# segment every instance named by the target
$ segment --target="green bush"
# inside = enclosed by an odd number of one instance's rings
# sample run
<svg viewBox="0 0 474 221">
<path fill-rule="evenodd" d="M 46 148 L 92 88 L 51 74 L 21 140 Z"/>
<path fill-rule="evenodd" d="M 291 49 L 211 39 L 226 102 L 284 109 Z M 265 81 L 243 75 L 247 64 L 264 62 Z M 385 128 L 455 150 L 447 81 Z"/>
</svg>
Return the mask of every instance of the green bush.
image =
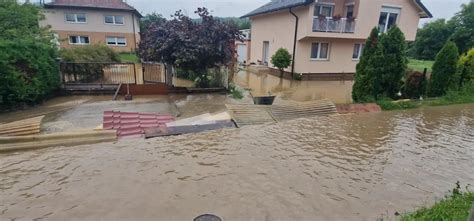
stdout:
<svg viewBox="0 0 474 221">
<path fill-rule="evenodd" d="M 229 92 L 230 92 L 232 97 L 235 99 L 239 99 L 239 100 L 243 98 L 244 97 L 244 93 L 242 89 L 238 86 L 232 83 L 229 86 Z"/>
<path fill-rule="evenodd" d="M 121 62 L 120 55 L 112 49 L 104 45 L 89 45 L 87 46 L 77 47 L 69 49 L 61 49 L 60 55 L 63 61 L 68 62 Z"/>
<path fill-rule="evenodd" d="M 295 73 L 293 76 L 293 80 L 300 81 L 304 80 L 303 79 L 303 74 L 299 73 Z"/>
<path fill-rule="evenodd" d="M 0 105 L 3 108 L 11 108 L 21 104 L 33 104 L 42 100 L 51 95 L 55 90 L 59 88 L 59 76 L 58 65 L 56 60 L 57 56 L 56 49 L 50 45 L 32 40 L 18 40 L 13 41 L 5 40 L 0 40 Z"/>
<path fill-rule="evenodd" d="M 292 57 L 288 50 L 284 48 L 279 48 L 271 58 L 271 63 L 280 70 L 280 77 L 283 77 L 284 71 L 284 69 L 289 67 L 291 64 Z"/>
<path fill-rule="evenodd" d="M 467 84 L 471 82 L 472 79 L 474 79 L 474 48 L 473 48 L 465 55 L 460 58 L 458 69 L 459 72 L 457 77 L 458 87 L 460 88 Z"/>
<path fill-rule="evenodd" d="M 437 97 L 445 95 L 448 90 L 455 84 L 455 76 L 457 72 L 457 67 L 459 59 L 459 52 L 456 44 L 451 41 L 448 41 L 436 57 L 435 62 L 433 66 L 433 70 L 429 84 L 428 91 L 428 96 L 433 97 Z"/>
<path fill-rule="evenodd" d="M 425 94 L 426 89 L 426 85 L 427 83 L 425 74 L 418 72 L 414 71 L 416 72 L 409 72 L 407 75 L 406 79 L 402 88 L 403 93 L 402 93 L 404 98 L 414 99 L 418 99 Z"/>
</svg>

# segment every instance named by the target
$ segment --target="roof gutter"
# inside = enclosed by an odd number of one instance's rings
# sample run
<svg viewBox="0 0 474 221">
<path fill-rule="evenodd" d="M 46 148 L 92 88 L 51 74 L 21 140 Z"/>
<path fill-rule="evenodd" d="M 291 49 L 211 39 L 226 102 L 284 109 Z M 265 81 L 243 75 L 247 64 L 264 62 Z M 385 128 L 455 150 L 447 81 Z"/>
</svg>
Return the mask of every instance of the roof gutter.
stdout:
<svg viewBox="0 0 474 221">
<path fill-rule="evenodd" d="M 295 28 L 294 39 L 293 46 L 292 61 L 291 70 L 291 74 L 292 78 L 294 76 L 295 64 L 296 47 L 297 41 L 297 37 L 299 22 L 299 17 L 293 12 L 293 8 L 290 8 L 289 10 L 290 14 L 292 14 L 295 18 Z"/>
<path fill-rule="evenodd" d="M 72 9 L 91 10 L 100 10 L 115 11 L 119 11 L 130 12 L 135 13 L 138 18 L 143 18 L 143 15 L 135 9 L 131 9 L 115 8 L 102 7 L 88 6 L 67 5 L 55 5 L 46 3 L 46 4 L 43 5 L 44 8 L 48 8 L 48 9 L 52 8 L 69 9 L 74 8 Z"/>
</svg>

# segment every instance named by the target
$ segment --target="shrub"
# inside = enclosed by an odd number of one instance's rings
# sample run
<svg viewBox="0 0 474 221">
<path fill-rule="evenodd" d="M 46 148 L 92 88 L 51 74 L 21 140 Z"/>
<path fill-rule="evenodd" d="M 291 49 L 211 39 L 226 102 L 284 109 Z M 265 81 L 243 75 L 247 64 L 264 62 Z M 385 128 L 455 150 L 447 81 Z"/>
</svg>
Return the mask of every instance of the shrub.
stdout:
<svg viewBox="0 0 474 221">
<path fill-rule="evenodd" d="M 378 43 L 379 32 L 377 28 L 374 28 L 366 42 L 360 61 L 357 65 L 356 69 L 355 80 L 353 87 L 352 97 L 355 102 L 366 102 L 374 99 L 370 97 L 372 97 L 373 93 L 372 76 L 369 76 L 368 65 L 369 62 L 372 58 L 376 50 Z"/>
<path fill-rule="evenodd" d="M 283 77 L 284 71 L 284 69 L 289 67 L 290 66 L 292 57 L 288 50 L 283 48 L 279 48 L 276 52 L 271 58 L 271 63 L 280 70 L 280 77 Z"/>
<path fill-rule="evenodd" d="M 417 99 L 424 95 L 424 94 L 426 90 L 426 75 L 420 72 L 409 72 L 407 75 L 405 82 L 402 88 L 404 98 L 415 99 Z"/>
<path fill-rule="evenodd" d="M 57 51 L 56 47 L 52 42 L 53 37 L 47 28 L 39 28 L 38 21 L 44 17 L 40 14 L 40 8 L 28 3 L 20 4 L 16 1 L 11 0 L 9 1 L 0 1 L 0 105 L 1 109 L 5 109 L 14 108 L 20 105 L 36 103 L 51 95 L 53 91 L 59 88 L 59 75 L 58 66 L 56 61 L 57 55 Z"/>
<path fill-rule="evenodd" d="M 239 100 L 243 98 L 244 97 L 244 93 L 242 89 L 238 86 L 232 83 L 230 84 L 229 85 L 229 92 L 230 92 L 232 97 L 235 99 L 239 99 Z"/>
<path fill-rule="evenodd" d="M 303 79 L 303 74 L 299 73 L 295 73 L 293 76 L 293 80 L 300 81 L 304 80 Z"/>
<path fill-rule="evenodd" d="M 60 55 L 63 61 L 70 62 L 120 62 L 121 60 L 119 54 L 112 49 L 104 45 L 90 45 L 68 49 L 63 49 L 60 51 Z"/>
<path fill-rule="evenodd" d="M 436 97 L 440 96 L 445 95 L 448 90 L 450 86 L 453 86 L 455 79 L 455 75 L 457 70 L 457 66 L 459 58 L 459 53 L 456 44 L 451 41 L 448 41 L 436 57 L 435 62 L 433 66 L 433 70 L 429 84 L 428 91 L 428 96 L 432 97 Z"/>
<path fill-rule="evenodd" d="M 474 48 L 473 48 L 465 55 L 460 58 L 458 69 L 459 71 L 458 76 L 459 88 L 461 88 L 465 85 L 469 83 L 474 77 Z"/>
<path fill-rule="evenodd" d="M 15 107 L 20 104 L 33 104 L 51 95 L 53 91 L 59 88 L 59 73 L 56 59 L 57 55 L 56 49 L 50 45 L 34 40 L 26 40 L 18 39 L 14 41 L 0 41 L 0 106 L 7 108 Z"/>
</svg>

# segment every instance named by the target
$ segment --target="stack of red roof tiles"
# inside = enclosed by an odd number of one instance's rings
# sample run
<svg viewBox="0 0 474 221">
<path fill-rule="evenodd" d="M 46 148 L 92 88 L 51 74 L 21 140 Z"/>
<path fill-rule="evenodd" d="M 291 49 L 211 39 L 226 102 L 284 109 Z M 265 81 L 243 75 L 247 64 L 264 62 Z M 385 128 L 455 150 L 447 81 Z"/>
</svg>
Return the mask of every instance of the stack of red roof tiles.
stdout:
<svg viewBox="0 0 474 221">
<path fill-rule="evenodd" d="M 174 117 L 170 115 L 165 115 L 150 113 L 127 112 L 113 111 L 105 111 L 103 119 L 103 128 L 106 130 L 117 130 L 117 136 L 120 138 L 128 137 L 126 138 L 135 137 L 144 137 L 146 127 L 147 128 L 151 128 L 166 127 L 166 123 L 175 121 Z"/>
</svg>

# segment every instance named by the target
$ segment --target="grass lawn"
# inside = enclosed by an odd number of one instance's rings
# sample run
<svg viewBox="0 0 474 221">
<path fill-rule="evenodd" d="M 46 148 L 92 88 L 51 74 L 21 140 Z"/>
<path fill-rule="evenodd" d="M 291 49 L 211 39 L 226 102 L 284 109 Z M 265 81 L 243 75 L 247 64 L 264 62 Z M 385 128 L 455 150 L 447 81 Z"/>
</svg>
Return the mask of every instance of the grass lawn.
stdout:
<svg viewBox="0 0 474 221">
<path fill-rule="evenodd" d="M 412 213 L 402 216 L 401 221 L 467 221 L 469 217 L 471 210 L 474 205 L 474 193 L 470 192 L 464 193 L 460 192 L 455 194 L 445 199 L 440 201 L 430 208 L 423 208 L 416 211 Z"/>
<path fill-rule="evenodd" d="M 140 60 L 139 60 L 138 56 L 134 53 L 120 53 L 119 56 L 122 62 L 126 62 L 139 63 Z"/>
<path fill-rule="evenodd" d="M 429 73 L 431 73 L 433 64 L 434 64 L 434 61 L 427 60 L 423 60 L 409 59 L 408 68 L 415 71 L 423 72 L 425 68 L 427 68 Z"/>
<path fill-rule="evenodd" d="M 444 96 L 438 98 L 434 98 L 426 99 L 421 101 L 417 100 L 413 100 L 397 101 L 399 102 L 388 100 L 381 100 L 377 102 L 383 110 L 394 110 L 409 109 L 416 108 L 424 106 L 437 106 L 459 104 L 474 103 L 474 84 L 466 86 L 459 91 L 450 91 Z"/>
</svg>

